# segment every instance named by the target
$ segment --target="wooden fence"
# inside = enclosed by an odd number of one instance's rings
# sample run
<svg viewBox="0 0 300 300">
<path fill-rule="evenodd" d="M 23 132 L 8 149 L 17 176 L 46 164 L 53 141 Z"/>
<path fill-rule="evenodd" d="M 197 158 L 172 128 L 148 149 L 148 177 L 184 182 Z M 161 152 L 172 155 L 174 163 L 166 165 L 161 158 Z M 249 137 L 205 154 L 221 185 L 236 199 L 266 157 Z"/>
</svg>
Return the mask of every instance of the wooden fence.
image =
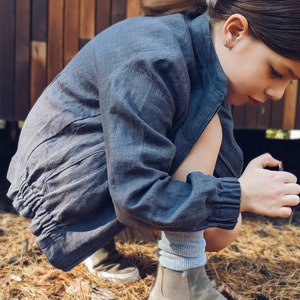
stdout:
<svg viewBox="0 0 300 300">
<path fill-rule="evenodd" d="M 140 15 L 140 0 L 0 0 L 0 119 L 11 121 L 24 120 L 30 108 L 43 90 L 85 43 L 98 33 L 114 23 L 126 18 Z M 234 107 L 234 115 L 236 128 L 282 128 L 287 129 L 300 128 L 300 101 L 296 82 L 292 83 L 285 96 L 286 102 L 269 103 L 256 107 L 250 106 Z"/>
<path fill-rule="evenodd" d="M 11 120 L 24 120 L 30 108 L 43 90 L 82 46 L 95 35 L 111 25 L 125 18 L 140 15 L 140 0 L 11 0 L 0 0 L 0 119 Z"/>
</svg>

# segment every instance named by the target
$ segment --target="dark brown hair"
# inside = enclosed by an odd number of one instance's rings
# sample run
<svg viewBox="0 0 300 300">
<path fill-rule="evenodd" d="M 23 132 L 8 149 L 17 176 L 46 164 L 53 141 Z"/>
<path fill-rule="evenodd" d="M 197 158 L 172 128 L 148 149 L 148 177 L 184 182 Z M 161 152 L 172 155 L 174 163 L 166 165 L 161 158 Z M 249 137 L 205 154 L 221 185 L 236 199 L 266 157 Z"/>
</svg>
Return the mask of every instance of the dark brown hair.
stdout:
<svg viewBox="0 0 300 300">
<path fill-rule="evenodd" d="M 252 37 L 265 43 L 272 50 L 281 55 L 294 60 L 300 61 L 300 2 L 297 0 L 216 0 L 218 1 L 211 0 L 207 1 L 203 0 L 142 0 L 142 7 L 144 15 L 165 15 L 180 12 L 192 17 L 195 17 L 207 11 L 207 12 L 212 23 L 225 20 L 233 14 L 237 13 L 242 15 L 248 20 L 249 28 L 249 33 Z"/>
<path fill-rule="evenodd" d="M 253 37 L 265 43 L 272 50 L 281 55 L 294 60 L 300 60 L 300 2 L 296 0 L 220 0 L 216 2 L 215 7 L 209 7 L 208 13 L 212 21 L 225 20 L 231 15 L 237 13 L 242 15 L 247 19 L 249 26 L 249 34 Z"/>
</svg>

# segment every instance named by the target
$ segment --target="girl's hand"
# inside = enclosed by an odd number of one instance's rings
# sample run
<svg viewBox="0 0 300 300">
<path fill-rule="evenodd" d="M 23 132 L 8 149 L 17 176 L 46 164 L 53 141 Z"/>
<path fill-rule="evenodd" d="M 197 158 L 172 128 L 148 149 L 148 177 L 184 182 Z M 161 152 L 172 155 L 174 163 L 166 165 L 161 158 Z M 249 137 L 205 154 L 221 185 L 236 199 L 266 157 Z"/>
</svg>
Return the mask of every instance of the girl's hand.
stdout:
<svg viewBox="0 0 300 300">
<path fill-rule="evenodd" d="M 285 218 L 289 217 L 292 212 L 291 206 L 295 206 L 299 204 L 300 185 L 297 184 L 297 178 L 291 173 L 283 171 L 272 171 L 264 168 L 269 167 L 275 167 L 279 166 L 280 162 L 272 157 L 270 154 L 263 154 L 250 162 L 239 179 L 241 187 L 241 212 L 250 212 L 272 217 L 281 217 Z"/>
</svg>

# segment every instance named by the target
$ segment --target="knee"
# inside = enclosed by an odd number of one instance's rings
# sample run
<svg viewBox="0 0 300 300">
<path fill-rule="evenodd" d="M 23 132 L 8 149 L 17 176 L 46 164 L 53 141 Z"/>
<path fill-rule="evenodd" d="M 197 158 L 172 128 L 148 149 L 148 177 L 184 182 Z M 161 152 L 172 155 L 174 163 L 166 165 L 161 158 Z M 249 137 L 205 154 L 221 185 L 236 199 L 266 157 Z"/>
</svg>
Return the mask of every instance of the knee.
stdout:
<svg viewBox="0 0 300 300">
<path fill-rule="evenodd" d="M 225 248 L 233 242 L 239 234 L 241 229 L 242 222 L 242 218 L 241 214 L 240 214 L 236 225 L 234 229 L 230 230 L 220 229 L 222 228 L 209 228 L 204 231 L 204 235 L 206 242 L 206 251 L 212 252 L 216 252 L 221 250 Z"/>
</svg>

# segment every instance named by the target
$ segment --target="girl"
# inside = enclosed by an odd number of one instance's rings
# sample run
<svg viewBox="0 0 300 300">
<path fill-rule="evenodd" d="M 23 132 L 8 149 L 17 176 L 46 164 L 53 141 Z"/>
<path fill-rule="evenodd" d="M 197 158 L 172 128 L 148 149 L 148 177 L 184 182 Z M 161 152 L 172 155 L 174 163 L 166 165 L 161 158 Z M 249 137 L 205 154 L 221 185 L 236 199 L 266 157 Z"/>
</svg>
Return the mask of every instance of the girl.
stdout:
<svg viewBox="0 0 300 300">
<path fill-rule="evenodd" d="M 300 15 L 299 0 L 276 1 L 230 0 L 207 1 L 207 13 L 202 14 L 206 3 L 190 1 L 190 7 L 179 8 L 178 0 L 150 6 L 162 17 L 142 17 L 129 19 L 113 26 L 96 37 L 81 50 L 44 92 L 29 114 L 22 130 L 18 150 L 11 163 L 8 174 L 11 185 L 8 193 L 15 207 L 23 216 L 32 218 L 31 228 L 41 248 L 53 265 L 64 270 L 69 270 L 103 246 L 126 226 L 151 228 L 160 230 L 158 274 L 150 295 L 149 300 L 226 299 L 211 287 L 205 271 L 205 250 L 218 250 L 229 244 L 238 233 L 241 219 L 239 214 L 246 211 L 276 217 L 289 217 L 292 207 L 299 203 L 300 188 L 294 175 L 281 171 L 270 171 L 265 168 L 278 166 L 280 162 L 268 154 L 255 158 L 241 174 L 242 154 L 234 139 L 230 105 L 263 103 L 266 99 L 279 100 L 290 81 L 300 77 Z M 168 15 L 173 4 L 185 13 Z M 147 0 L 143 6 L 147 15 Z"/>
</svg>

